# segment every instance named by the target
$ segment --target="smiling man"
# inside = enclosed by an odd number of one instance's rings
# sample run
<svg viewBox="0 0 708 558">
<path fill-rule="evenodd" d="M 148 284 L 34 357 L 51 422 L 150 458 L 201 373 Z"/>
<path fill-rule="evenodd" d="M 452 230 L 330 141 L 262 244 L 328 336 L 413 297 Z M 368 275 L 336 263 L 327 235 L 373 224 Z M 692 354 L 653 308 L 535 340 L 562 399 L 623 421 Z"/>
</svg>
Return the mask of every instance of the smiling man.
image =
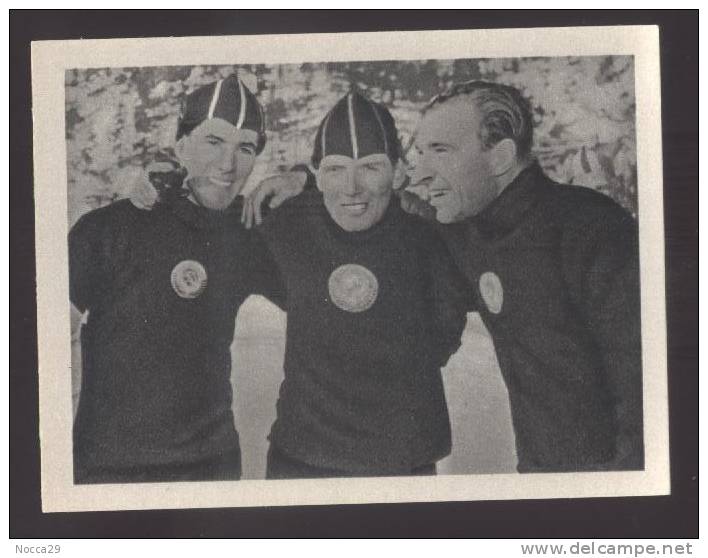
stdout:
<svg viewBox="0 0 708 558">
<path fill-rule="evenodd" d="M 456 85 L 431 101 L 421 120 L 416 139 L 420 157 L 411 181 L 427 190 L 447 245 L 467 280 L 482 317 L 494 341 L 500 367 L 509 392 L 520 472 L 642 469 L 644 463 L 639 272 L 637 228 L 632 216 L 609 198 L 588 188 L 558 184 L 546 177 L 532 155 L 533 125 L 529 104 L 515 88 L 487 82 L 475 81 Z"/>
<path fill-rule="evenodd" d="M 393 192 L 394 167 L 400 156 L 398 134 L 389 111 L 355 91 L 342 98 L 322 121 L 316 136 L 312 162 L 317 171 L 317 190 L 309 190 L 285 203 L 267 218 L 259 230 L 268 243 L 286 286 L 288 305 L 285 375 L 277 407 L 277 418 L 271 430 L 267 478 L 288 478 L 435 474 L 435 463 L 451 451 L 450 427 L 440 369 L 459 346 L 466 317 L 466 293 L 443 244 L 430 225 L 402 210 Z"/>
<path fill-rule="evenodd" d="M 241 200 L 238 196 L 265 141 L 263 113 L 255 97 L 234 75 L 197 89 L 186 98 L 178 127 L 175 151 L 186 176 L 182 189 L 177 181 L 151 213 L 139 210 L 126 199 L 84 215 L 69 233 L 71 302 L 88 317 L 81 333 L 83 371 L 80 400 L 74 426 L 74 473 L 75 483 L 136 482 L 188 480 L 234 480 L 240 478 L 240 449 L 231 408 L 230 351 L 237 311 L 248 295 L 259 293 L 282 305 L 284 294 L 268 250 L 256 235 L 240 225 Z"/>
</svg>

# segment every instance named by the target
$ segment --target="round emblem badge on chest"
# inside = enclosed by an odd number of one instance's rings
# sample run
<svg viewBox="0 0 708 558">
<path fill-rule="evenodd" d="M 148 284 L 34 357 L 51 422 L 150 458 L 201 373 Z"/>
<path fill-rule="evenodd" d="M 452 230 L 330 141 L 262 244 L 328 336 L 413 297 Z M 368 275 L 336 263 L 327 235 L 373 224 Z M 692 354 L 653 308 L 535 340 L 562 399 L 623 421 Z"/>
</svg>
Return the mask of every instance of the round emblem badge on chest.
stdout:
<svg viewBox="0 0 708 558">
<path fill-rule="evenodd" d="M 207 274 L 205 269 L 202 264 L 194 260 L 185 260 L 178 263 L 171 272 L 171 284 L 175 292 L 182 298 L 191 299 L 198 297 L 203 292 L 207 285 Z"/>
<path fill-rule="evenodd" d="M 494 314 L 500 314 L 503 304 L 504 292 L 500 278 L 493 272 L 485 272 L 480 276 L 479 283 L 479 289 L 481 296 L 489 311 Z"/>
<path fill-rule="evenodd" d="M 328 288 L 331 301 L 340 309 L 350 312 L 362 312 L 372 307 L 378 295 L 378 282 L 374 274 L 366 268 L 357 264 L 344 264 L 334 270 L 329 277 Z"/>
</svg>

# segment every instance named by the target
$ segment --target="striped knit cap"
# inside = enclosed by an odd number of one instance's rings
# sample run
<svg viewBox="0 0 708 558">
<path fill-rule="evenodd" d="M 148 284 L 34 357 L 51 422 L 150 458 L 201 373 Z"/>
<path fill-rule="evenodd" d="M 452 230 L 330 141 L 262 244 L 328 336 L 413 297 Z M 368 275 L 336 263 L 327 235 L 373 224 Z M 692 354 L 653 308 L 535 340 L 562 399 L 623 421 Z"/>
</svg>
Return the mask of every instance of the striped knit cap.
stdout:
<svg viewBox="0 0 708 558">
<path fill-rule="evenodd" d="M 186 135 L 204 121 L 213 118 L 220 118 L 232 124 L 238 129 L 247 129 L 257 132 L 259 137 L 257 149 L 258 154 L 264 149 L 266 139 L 265 130 L 265 120 L 262 107 L 255 96 L 242 82 L 236 75 L 232 74 L 228 77 L 198 88 L 187 96 L 182 106 L 182 110 L 178 123 L 177 140 Z"/>
<path fill-rule="evenodd" d="M 356 159 L 379 153 L 386 154 L 394 167 L 400 156 L 400 145 L 394 120 L 391 114 L 383 105 L 374 102 L 354 90 L 341 99 L 327 115 L 318 128 L 312 158 L 313 167 L 318 168 L 321 161 L 326 155 L 342 155 Z"/>
</svg>

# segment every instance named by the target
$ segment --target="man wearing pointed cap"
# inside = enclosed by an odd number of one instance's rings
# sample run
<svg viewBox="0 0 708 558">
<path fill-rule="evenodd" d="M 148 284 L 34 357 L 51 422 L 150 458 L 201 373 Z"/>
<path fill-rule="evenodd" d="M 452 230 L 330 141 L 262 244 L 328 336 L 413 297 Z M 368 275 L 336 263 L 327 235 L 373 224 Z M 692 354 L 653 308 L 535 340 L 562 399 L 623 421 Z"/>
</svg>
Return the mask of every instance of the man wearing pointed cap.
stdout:
<svg viewBox="0 0 708 558">
<path fill-rule="evenodd" d="M 450 426 L 440 370 L 459 346 L 466 318 L 464 289 L 443 244 L 431 228 L 419 218 L 403 212 L 393 191 L 394 169 L 401 154 L 394 119 L 387 109 L 357 92 L 350 92 L 324 117 L 316 136 L 312 162 L 317 171 L 317 187 L 287 202 L 267 217 L 259 231 L 268 243 L 285 283 L 288 305 L 285 375 L 277 405 L 277 417 L 271 431 L 267 478 L 287 478 L 434 474 L 436 462 L 451 451 Z"/>
<path fill-rule="evenodd" d="M 70 297 L 77 310 L 88 315 L 81 333 L 83 371 L 80 400 L 74 426 L 74 477 L 76 483 L 106 483 L 238 479 L 240 475 L 240 447 L 231 409 L 230 352 L 237 310 L 250 294 L 259 293 L 282 305 L 284 292 L 267 248 L 257 235 L 240 226 L 241 200 L 238 196 L 265 141 L 263 112 L 254 95 L 234 76 L 199 88 L 186 97 L 179 123 L 175 148 L 181 173 L 157 173 L 171 186 L 151 214 L 135 208 L 127 199 L 85 214 L 69 232 Z"/>
</svg>

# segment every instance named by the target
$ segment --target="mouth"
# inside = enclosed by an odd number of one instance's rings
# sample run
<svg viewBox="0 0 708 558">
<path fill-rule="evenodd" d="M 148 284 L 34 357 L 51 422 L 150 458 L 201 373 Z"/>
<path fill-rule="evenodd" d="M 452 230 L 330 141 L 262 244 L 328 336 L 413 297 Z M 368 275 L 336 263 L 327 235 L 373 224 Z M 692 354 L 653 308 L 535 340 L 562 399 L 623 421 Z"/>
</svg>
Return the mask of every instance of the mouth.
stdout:
<svg viewBox="0 0 708 558">
<path fill-rule="evenodd" d="M 438 189 L 429 191 L 429 203 L 435 207 L 443 205 L 448 205 L 452 197 L 453 192 L 449 189 Z"/>
<path fill-rule="evenodd" d="M 229 187 L 233 183 L 233 179 L 232 178 L 224 177 L 216 178 L 218 177 L 210 177 L 209 176 L 208 181 L 213 184 L 220 187 Z"/>
<path fill-rule="evenodd" d="M 436 189 L 434 190 L 429 190 L 429 196 L 431 200 L 438 198 L 440 198 L 450 194 L 452 190 L 446 189 Z"/>
<path fill-rule="evenodd" d="M 368 207 L 368 203 L 361 202 L 359 203 L 354 203 L 340 204 L 344 211 L 351 215 L 361 215 L 366 211 Z"/>
</svg>

